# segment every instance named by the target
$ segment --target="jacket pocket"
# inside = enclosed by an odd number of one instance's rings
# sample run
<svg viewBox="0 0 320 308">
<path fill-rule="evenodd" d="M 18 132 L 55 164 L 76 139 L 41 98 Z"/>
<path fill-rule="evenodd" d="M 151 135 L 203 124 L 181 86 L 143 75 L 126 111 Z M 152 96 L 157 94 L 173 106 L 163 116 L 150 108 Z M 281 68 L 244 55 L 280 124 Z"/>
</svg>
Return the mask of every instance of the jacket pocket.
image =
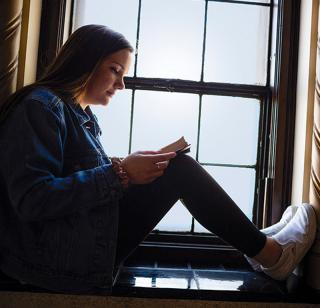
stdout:
<svg viewBox="0 0 320 308">
<path fill-rule="evenodd" d="M 62 219 L 49 222 L 44 228 L 39 240 L 39 251 L 41 254 L 42 265 L 46 266 L 52 271 L 56 273 L 60 273 L 67 272 L 70 265 L 74 260 L 73 251 L 75 231 L 71 223 L 69 222 L 70 218 Z"/>
<path fill-rule="evenodd" d="M 56 270 L 58 266 L 59 256 L 59 248 L 60 232 L 59 223 L 52 221 L 48 221 L 43 225 L 41 234 L 40 235 L 38 245 L 38 252 L 42 265 L 47 267 L 51 270 Z"/>
</svg>

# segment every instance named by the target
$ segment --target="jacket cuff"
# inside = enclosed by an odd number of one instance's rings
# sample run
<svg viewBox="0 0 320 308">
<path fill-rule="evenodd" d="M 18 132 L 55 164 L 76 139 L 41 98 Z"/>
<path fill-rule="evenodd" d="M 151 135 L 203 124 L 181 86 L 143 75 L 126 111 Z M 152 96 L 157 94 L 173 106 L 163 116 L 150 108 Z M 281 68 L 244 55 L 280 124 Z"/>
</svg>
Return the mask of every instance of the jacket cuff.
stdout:
<svg viewBox="0 0 320 308">
<path fill-rule="evenodd" d="M 111 164 L 107 164 L 102 166 L 98 167 L 97 174 L 97 183 L 100 195 L 103 199 L 118 199 L 122 197 L 124 188 L 123 187 L 118 176 L 113 169 Z"/>
</svg>

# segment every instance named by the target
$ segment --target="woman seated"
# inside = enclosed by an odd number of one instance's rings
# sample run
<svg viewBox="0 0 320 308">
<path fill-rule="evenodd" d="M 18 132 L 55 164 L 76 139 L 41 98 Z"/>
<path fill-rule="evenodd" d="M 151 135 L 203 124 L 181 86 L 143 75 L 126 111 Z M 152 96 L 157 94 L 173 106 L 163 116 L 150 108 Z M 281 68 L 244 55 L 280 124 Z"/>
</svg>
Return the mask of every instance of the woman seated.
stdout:
<svg viewBox="0 0 320 308">
<path fill-rule="evenodd" d="M 153 229 L 178 199 L 182 199 L 189 212 L 206 228 L 242 252 L 256 270 L 260 270 L 275 279 L 284 280 L 295 269 L 313 243 L 316 230 L 316 215 L 311 205 L 307 204 L 287 209 L 279 223 L 260 232 L 211 176 L 190 156 L 173 152 L 149 151 L 134 152 L 123 159 L 109 159 L 99 140 L 100 128 L 89 106 L 98 105 L 108 105 L 117 91 L 124 89 L 124 77 L 129 70 L 133 49 L 124 36 L 106 27 L 98 25 L 88 25 L 80 28 L 72 34 L 42 78 L 34 83 L 19 90 L 0 106 L 0 268 L 7 275 L 33 285 L 56 291 L 77 293 L 90 292 L 98 288 L 111 289 L 117 268 Z"/>
</svg>

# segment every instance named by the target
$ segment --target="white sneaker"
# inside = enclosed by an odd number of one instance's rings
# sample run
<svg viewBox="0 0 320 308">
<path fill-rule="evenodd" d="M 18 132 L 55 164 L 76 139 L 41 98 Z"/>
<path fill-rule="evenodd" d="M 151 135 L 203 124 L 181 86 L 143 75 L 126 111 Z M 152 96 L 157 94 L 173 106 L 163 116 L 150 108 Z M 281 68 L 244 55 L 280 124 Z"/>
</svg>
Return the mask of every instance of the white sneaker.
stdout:
<svg viewBox="0 0 320 308">
<path fill-rule="evenodd" d="M 272 236 L 278 233 L 279 232 L 289 223 L 296 213 L 299 207 L 300 206 L 291 205 L 287 207 L 282 216 L 279 222 L 264 229 L 260 230 L 262 232 L 266 235 L 268 236 Z"/>
<path fill-rule="evenodd" d="M 297 211 L 298 207 L 299 206 L 292 205 L 288 207 L 287 207 L 282 216 L 279 222 L 266 228 L 260 230 L 261 232 L 270 237 L 276 234 L 284 228 L 289 222 L 293 217 Z M 245 255 L 244 255 L 251 267 L 256 271 L 260 272 L 262 271 L 260 263 L 253 259 Z"/>
<path fill-rule="evenodd" d="M 280 231 L 271 237 L 282 246 L 283 250 L 282 255 L 275 265 L 269 268 L 265 268 L 261 266 L 261 268 L 265 274 L 277 280 L 285 280 L 294 270 L 311 247 L 314 241 L 316 233 L 317 223 L 316 214 L 313 208 L 310 204 L 302 204 L 298 209 L 296 213 L 289 223 Z"/>
</svg>

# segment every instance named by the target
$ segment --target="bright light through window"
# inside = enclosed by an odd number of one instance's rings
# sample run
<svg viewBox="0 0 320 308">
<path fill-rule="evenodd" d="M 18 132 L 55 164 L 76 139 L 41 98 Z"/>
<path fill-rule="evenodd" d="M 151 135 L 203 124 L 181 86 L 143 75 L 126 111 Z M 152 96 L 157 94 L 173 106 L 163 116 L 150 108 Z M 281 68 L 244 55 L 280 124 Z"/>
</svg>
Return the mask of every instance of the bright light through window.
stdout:
<svg viewBox="0 0 320 308">
<path fill-rule="evenodd" d="M 134 47 L 137 47 L 133 63 L 128 75 L 131 83 L 140 82 L 138 90 L 132 86 L 117 94 L 108 107 L 93 107 L 103 131 L 101 141 L 108 155 L 122 157 L 135 150 L 155 150 L 183 136 L 192 144 L 191 156 L 198 160 L 226 191 L 248 217 L 252 220 L 255 199 L 259 144 L 263 98 L 259 93 L 252 97 L 252 91 L 246 96 L 238 97 L 232 93 L 220 95 L 209 92 L 201 93 L 203 84 L 210 88 L 214 82 L 234 85 L 243 84 L 250 86 L 265 86 L 267 81 L 267 60 L 270 8 L 268 0 L 247 1 L 247 3 L 230 3 L 222 1 L 188 0 L 78 0 L 75 5 L 74 16 L 74 29 L 86 24 L 102 24 L 124 34 Z M 195 220 L 179 200 L 157 226 L 160 231 L 180 231 L 209 232 Z M 184 85 L 179 91 L 167 91 L 165 87 L 154 91 L 141 85 L 146 79 L 155 83 L 171 78 Z M 191 92 L 185 86 L 193 81 Z"/>
</svg>

